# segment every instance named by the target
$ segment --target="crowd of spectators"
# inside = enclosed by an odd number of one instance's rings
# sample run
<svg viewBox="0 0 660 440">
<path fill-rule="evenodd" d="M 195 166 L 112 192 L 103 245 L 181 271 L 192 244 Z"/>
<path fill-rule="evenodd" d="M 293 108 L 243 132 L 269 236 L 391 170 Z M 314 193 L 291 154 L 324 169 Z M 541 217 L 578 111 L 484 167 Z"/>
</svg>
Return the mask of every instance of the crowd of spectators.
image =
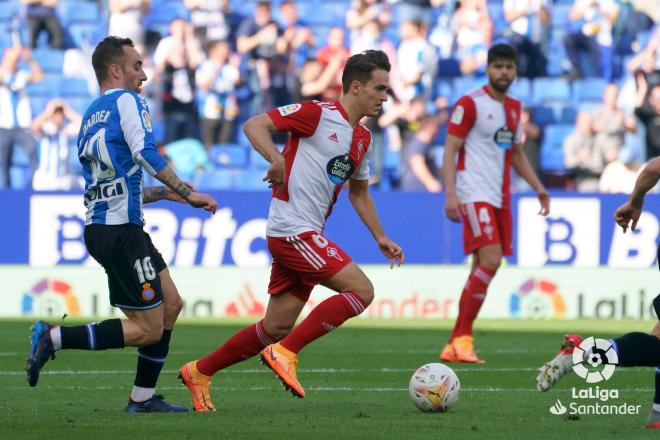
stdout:
<svg viewBox="0 0 660 440">
<path fill-rule="evenodd" d="M 257 188 L 258 179 L 238 177 L 251 173 L 263 174 L 264 162 L 250 152 L 239 125 L 250 116 L 276 106 L 309 99 L 336 100 L 341 94 L 341 70 L 350 54 L 380 48 L 390 57 L 392 95 L 380 117 L 365 122 L 375 135 L 371 164 L 373 184 L 381 189 L 439 192 L 443 189 L 440 173 L 446 122 L 454 101 L 469 89 L 485 83 L 486 52 L 493 42 L 507 41 L 519 51 L 519 79 L 510 92 L 523 100 L 524 146 L 532 164 L 549 186 L 585 192 L 629 192 L 643 162 L 660 154 L 660 34 L 657 3 L 652 0 L 506 0 L 499 2 L 480 0 L 332 0 L 235 1 L 231 0 L 19 0 L 0 0 L 0 25 L 6 31 L 0 41 L 0 154 L 3 188 L 31 187 L 36 190 L 63 190 L 80 188 L 75 140 L 82 113 L 98 91 L 93 73 L 87 65 L 95 43 L 107 34 L 131 37 L 144 58 L 144 68 L 149 78 L 142 91 L 149 101 L 155 134 L 162 150 L 186 177 L 208 188 Z M 87 88 L 73 92 L 73 78 L 82 79 Z M 87 8 L 98 15 L 86 22 L 83 13 Z M 526 189 L 520 179 L 513 179 L 514 190 Z M 217 178 L 225 171 L 232 178 Z"/>
</svg>

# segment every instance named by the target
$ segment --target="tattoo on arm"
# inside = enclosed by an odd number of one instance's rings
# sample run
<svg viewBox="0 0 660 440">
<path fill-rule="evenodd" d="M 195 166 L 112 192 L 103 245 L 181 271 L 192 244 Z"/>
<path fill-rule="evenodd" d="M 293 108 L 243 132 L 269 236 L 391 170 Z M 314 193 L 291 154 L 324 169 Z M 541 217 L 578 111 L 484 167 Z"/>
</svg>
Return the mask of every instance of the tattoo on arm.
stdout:
<svg viewBox="0 0 660 440">
<path fill-rule="evenodd" d="M 146 204 L 154 202 L 166 198 L 167 194 L 167 187 L 157 186 L 159 187 L 148 187 L 144 189 L 143 194 L 143 203 Z"/>
<path fill-rule="evenodd" d="M 180 195 L 183 199 L 187 199 L 190 195 L 192 191 L 191 190 L 191 189 L 182 182 L 181 182 L 175 187 L 175 192 Z"/>
</svg>

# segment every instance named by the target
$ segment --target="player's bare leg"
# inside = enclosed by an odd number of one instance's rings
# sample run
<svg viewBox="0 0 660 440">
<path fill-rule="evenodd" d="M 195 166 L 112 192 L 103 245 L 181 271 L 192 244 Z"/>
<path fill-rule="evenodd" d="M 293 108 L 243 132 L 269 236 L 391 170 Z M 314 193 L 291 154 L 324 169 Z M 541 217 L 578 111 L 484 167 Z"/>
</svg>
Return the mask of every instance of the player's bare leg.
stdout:
<svg viewBox="0 0 660 440">
<path fill-rule="evenodd" d="M 275 371 L 292 393 L 299 397 L 304 397 L 304 390 L 300 384 L 295 373 L 298 365 L 297 355 L 300 350 L 313 341 L 338 327 L 348 319 L 361 313 L 371 302 L 374 296 L 373 286 L 367 277 L 356 264 L 351 262 L 323 284 L 327 287 L 339 293 L 322 302 L 294 329 L 280 343 L 267 347 L 262 353 L 261 360 Z"/>
</svg>

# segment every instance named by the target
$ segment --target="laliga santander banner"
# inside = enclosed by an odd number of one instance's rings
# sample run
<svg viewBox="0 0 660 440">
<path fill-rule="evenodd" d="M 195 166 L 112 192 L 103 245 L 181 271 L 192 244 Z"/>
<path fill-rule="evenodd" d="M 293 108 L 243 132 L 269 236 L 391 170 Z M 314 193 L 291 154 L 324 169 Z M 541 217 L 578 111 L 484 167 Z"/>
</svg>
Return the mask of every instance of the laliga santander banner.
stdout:
<svg viewBox="0 0 660 440">
<path fill-rule="evenodd" d="M 573 319 L 578 318 L 619 319 L 623 318 L 656 319 L 651 303 L 658 291 L 658 272 L 653 270 L 596 268 L 592 269 L 558 268 L 532 269 L 503 267 L 493 281 L 480 315 L 485 318 Z M 100 267 L 70 266 L 51 268 L 39 268 L 23 266 L 0 266 L 0 276 L 3 280 L 3 300 L 0 304 L 0 317 L 51 316 L 59 320 L 65 313 L 71 316 L 112 316 L 121 313 L 108 305 L 106 275 Z M 469 270 L 467 266 L 406 265 L 391 270 L 386 266 L 366 264 L 363 268 L 376 288 L 376 299 L 360 317 L 365 318 L 455 318 L 460 294 Z M 268 268 L 171 268 L 172 275 L 186 304 L 181 316 L 211 318 L 239 317 L 258 318 L 263 316 L 268 300 L 266 292 L 269 276 Z M 314 291 L 302 314 L 307 313 L 318 303 L 333 293 L 319 285 Z"/>
</svg>

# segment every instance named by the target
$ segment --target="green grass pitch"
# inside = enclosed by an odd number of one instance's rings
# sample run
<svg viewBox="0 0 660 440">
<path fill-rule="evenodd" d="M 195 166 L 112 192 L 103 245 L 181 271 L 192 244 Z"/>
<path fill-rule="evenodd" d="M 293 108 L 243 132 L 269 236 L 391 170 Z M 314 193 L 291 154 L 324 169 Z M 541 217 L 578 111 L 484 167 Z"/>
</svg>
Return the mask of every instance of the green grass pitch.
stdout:
<svg viewBox="0 0 660 440">
<path fill-rule="evenodd" d="M 606 403 L 642 405 L 639 415 L 586 415 L 570 417 L 550 415 L 549 408 L 558 398 L 568 407 L 572 387 L 586 387 L 584 381 L 573 375 L 562 380 L 556 388 L 544 394 L 534 390 L 535 370 L 555 353 L 564 332 L 578 330 L 585 336 L 614 337 L 629 331 L 650 331 L 653 321 L 478 321 L 475 333 L 479 354 L 488 361 L 485 365 L 451 364 L 462 384 L 460 401 L 446 414 L 428 414 L 418 411 L 409 400 L 407 387 L 412 371 L 425 363 L 437 361 L 438 352 L 446 339 L 452 322 L 435 320 L 419 321 L 374 321 L 358 319 L 302 350 L 298 376 L 308 396 L 297 400 L 284 391 L 272 373 L 258 363 L 256 357 L 216 374 L 211 392 L 218 411 L 212 414 L 164 414 L 128 415 L 122 411 L 131 388 L 136 360 L 134 348 L 103 352 L 61 351 L 46 365 L 36 389 L 28 388 L 24 371 L 31 320 L 4 320 L 0 322 L 0 433 L 2 439 L 306 439 L 459 439 L 480 438 L 496 439 L 573 438 L 656 438 L 659 434 L 643 427 L 653 398 L 654 375 L 653 368 L 618 369 L 610 381 L 598 384 L 603 388 L 619 389 L 620 398 Z M 167 363 L 159 381 L 159 391 L 171 402 L 191 406 L 188 393 L 175 377 L 179 366 L 212 350 L 247 321 L 182 321 L 175 330 Z"/>
</svg>

